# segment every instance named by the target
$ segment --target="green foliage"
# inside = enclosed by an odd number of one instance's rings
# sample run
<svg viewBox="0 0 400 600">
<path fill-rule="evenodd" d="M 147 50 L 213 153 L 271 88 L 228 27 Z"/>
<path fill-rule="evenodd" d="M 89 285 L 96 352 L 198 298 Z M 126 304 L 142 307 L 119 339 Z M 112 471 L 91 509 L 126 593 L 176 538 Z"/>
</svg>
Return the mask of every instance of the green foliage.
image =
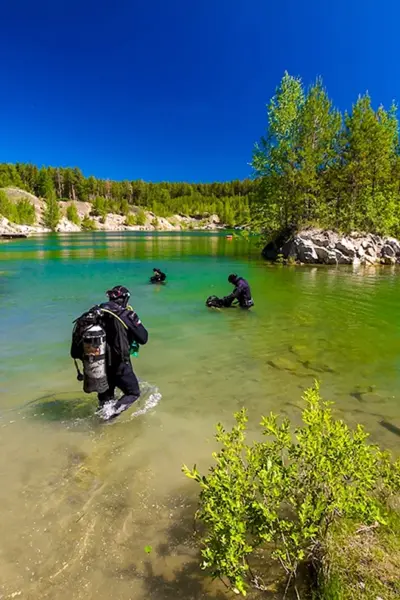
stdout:
<svg viewBox="0 0 400 600">
<path fill-rule="evenodd" d="M 25 188 L 23 180 L 21 178 L 16 165 L 5 163 L 0 164 L 0 188 L 5 187 L 12 187 Z"/>
<path fill-rule="evenodd" d="M 146 223 L 146 214 L 144 210 L 140 208 L 136 216 L 136 221 L 137 225 L 142 226 L 144 226 Z"/>
<path fill-rule="evenodd" d="M 92 215 L 100 217 L 105 218 L 108 212 L 111 212 L 109 202 L 106 198 L 98 196 L 93 200 L 91 212 Z"/>
<path fill-rule="evenodd" d="M 252 222 L 270 235 L 285 229 L 298 229 L 310 223 L 345 231 L 358 230 L 395 234 L 400 230 L 399 155 L 398 124 L 395 105 L 387 112 L 383 107 L 373 110 L 369 96 L 359 97 L 351 112 L 342 116 L 333 106 L 319 78 L 307 91 L 303 87 L 301 80 L 285 74 L 269 106 L 267 132 L 255 149 L 252 164 L 258 185 L 252 196 Z"/>
<path fill-rule="evenodd" d="M 35 210 L 33 204 L 27 199 L 23 198 L 17 201 L 16 203 L 9 199 L 4 191 L 0 189 L 0 215 L 4 216 L 10 221 L 17 224 L 29 225 L 33 225 L 36 220 Z"/>
<path fill-rule="evenodd" d="M 36 215 L 34 206 L 27 198 L 23 198 L 18 200 L 16 205 L 17 215 L 17 223 L 27 225 L 34 225 L 36 221 Z"/>
<path fill-rule="evenodd" d="M 392 463 L 388 454 L 367 443 L 368 435 L 360 425 L 352 431 L 342 421 L 334 419 L 328 403 L 321 401 L 317 384 L 303 395 L 307 407 L 302 411 L 303 426 L 295 429 L 292 436 L 289 419 L 285 419 L 280 423 L 274 414 L 261 420 L 265 441 L 246 444 L 246 430 L 247 418 L 245 410 L 235 414 L 236 425 L 229 433 L 219 424 L 216 438 L 222 447 L 220 451 L 213 454 L 216 463 L 207 476 L 201 475 L 195 467 L 191 470 L 184 466 L 185 475 L 199 483 L 201 487 L 198 517 L 206 527 L 202 550 L 203 566 L 215 577 L 228 579 L 233 589 L 245 595 L 247 583 L 260 579 L 253 571 L 250 564 L 258 549 L 271 553 L 270 557 L 281 565 L 289 582 L 294 582 L 300 565 L 307 562 L 318 564 L 323 554 L 323 543 L 332 525 L 341 519 L 351 519 L 364 524 L 384 523 L 386 516 L 382 501 L 392 493 L 400 491 L 400 462 Z"/>
<path fill-rule="evenodd" d="M 48 171 L 42 169 L 39 171 L 37 180 L 36 185 L 36 192 L 38 196 L 47 199 L 52 199 L 55 194 L 55 190 L 53 181 Z"/>
<path fill-rule="evenodd" d="M 126 219 L 125 224 L 132 227 L 137 225 L 137 216 L 131 213 L 126 216 Z"/>
<path fill-rule="evenodd" d="M 80 225 L 80 220 L 77 209 L 76 204 L 73 202 L 67 207 L 66 214 L 68 220 L 76 225 Z"/>
<path fill-rule="evenodd" d="M 113 181 L 98 179 L 92 176 L 85 178 L 79 168 L 65 168 L 43 167 L 39 170 L 35 165 L 19 163 L 15 165 L 0 164 L 0 186 L 13 186 L 23 188 L 41 197 L 48 198 L 55 193 L 58 199 L 88 201 L 93 204 L 92 215 L 104 218 L 106 213 L 112 212 L 127 216 L 131 206 L 138 206 L 153 212 L 160 217 L 166 217 L 176 214 L 183 214 L 202 218 L 212 214 L 217 214 L 223 222 L 225 214 L 230 224 L 243 224 L 249 221 L 250 196 L 257 184 L 250 180 L 205 184 L 193 184 L 178 182 L 147 183 L 143 181 Z"/>
<path fill-rule="evenodd" d="M 156 230 L 158 228 L 160 224 L 159 220 L 156 216 L 152 219 L 151 224 Z"/>
<path fill-rule="evenodd" d="M 61 217 L 61 213 L 59 203 L 54 194 L 46 201 L 46 207 L 43 214 L 43 222 L 45 226 L 53 231 L 55 231 Z"/>
<path fill-rule="evenodd" d="M 85 215 L 82 220 L 81 225 L 82 229 L 86 231 L 93 231 L 97 229 L 96 222 L 87 215 Z"/>
</svg>

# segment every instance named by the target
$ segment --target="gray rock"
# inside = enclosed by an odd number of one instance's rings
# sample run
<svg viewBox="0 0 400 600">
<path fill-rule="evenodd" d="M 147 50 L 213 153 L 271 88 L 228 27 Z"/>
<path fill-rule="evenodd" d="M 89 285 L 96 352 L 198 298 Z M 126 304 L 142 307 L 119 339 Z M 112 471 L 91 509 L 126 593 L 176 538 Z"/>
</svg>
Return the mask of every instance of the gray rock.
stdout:
<svg viewBox="0 0 400 600">
<path fill-rule="evenodd" d="M 344 255 L 340 250 L 336 249 L 334 251 L 336 255 L 337 263 L 340 264 L 351 264 L 353 263 L 353 259 L 349 256 Z"/>
<path fill-rule="evenodd" d="M 341 253 L 352 258 L 354 257 L 356 253 L 354 245 L 352 241 L 345 239 L 347 238 L 342 238 L 341 240 L 337 242 L 336 247 Z"/>
<path fill-rule="evenodd" d="M 396 263 L 396 257 L 394 256 L 384 256 L 383 258 L 384 264 L 389 265 L 397 264 Z"/>
<path fill-rule="evenodd" d="M 384 242 L 384 247 L 388 246 L 392 247 L 396 256 L 400 256 L 400 241 L 394 238 L 386 238 Z"/>
<path fill-rule="evenodd" d="M 319 261 L 324 264 L 337 264 L 337 257 L 335 251 L 333 250 L 327 249 L 329 248 L 319 246 L 315 246 L 315 250 Z"/>
<path fill-rule="evenodd" d="M 381 256 L 385 258 L 388 257 L 395 257 L 396 253 L 395 249 L 393 246 L 386 243 L 382 248 L 381 252 Z"/>
<path fill-rule="evenodd" d="M 374 264 L 377 262 L 377 258 L 375 254 L 375 256 L 371 256 L 368 254 L 367 253 L 364 257 L 364 262 L 367 264 Z"/>
<path fill-rule="evenodd" d="M 296 247 L 298 256 L 301 262 L 309 264 L 316 263 L 318 262 L 318 257 L 316 252 L 314 246 L 313 242 L 307 239 L 303 239 L 299 235 L 295 240 Z"/>
</svg>

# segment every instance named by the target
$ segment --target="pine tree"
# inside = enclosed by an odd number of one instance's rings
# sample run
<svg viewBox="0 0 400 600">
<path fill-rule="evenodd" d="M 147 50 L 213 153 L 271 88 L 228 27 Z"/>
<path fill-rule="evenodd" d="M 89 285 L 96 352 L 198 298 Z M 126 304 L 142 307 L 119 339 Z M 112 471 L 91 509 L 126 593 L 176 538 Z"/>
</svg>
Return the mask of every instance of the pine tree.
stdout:
<svg viewBox="0 0 400 600">
<path fill-rule="evenodd" d="M 329 210 L 324 192 L 322 174 L 326 173 L 335 163 L 338 157 L 337 150 L 341 127 L 341 116 L 338 111 L 334 110 L 320 79 L 309 89 L 299 113 L 298 138 L 298 157 L 296 161 L 298 166 L 299 210 L 298 220 L 299 224 L 313 222 L 323 223 L 329 216 Z"/>
<path fill-rule="evenodd" d="M 36 189 L 36 195 L 42 198 L 49 199 L 55 197 L 55 193 L 54 184 L 49 172 L 46 168 L 42 168 L 39 172 L 37 180 Z"/>
<path fill-rule="evenodd" d="M 395 106 L 388 113 L 382 106 L 376 111 L 372 108 L 370 96 L 366 95 L 358 98 L 351 113 L 345 115 L 345 123 L 343 153 L 343 168 L 342 185 L 346 186 L 342 194 L 344 201 L 344 206 L 342 210 L 342 219 L 346 228 L 384 233 L 391 230 L 396 218 L 396 186 L 392 176 L 397 157 L 398 133 L 398 126 Z"/>
<path fill-rule="evenodd" d="M 299 199 L 297 143 L 298 139 L 299 115 L 304 103 L 304 93 L 301 80 L 291 76 L 286 72 L 277 90 L 268 107 L 268 125 L 266 134 L 255 148 L 252 164 L 256 178 L 261 179 L 254 205 L 255 219 L 258 224 L 271 232 L 297 225 L 299 217 Z"/>
<path fill-rule="evenodd" d="M 47 205 L 43 215 L 43 221 L 45 226 L 53 231 L 55 231 L 61 217 L 61 213 L 58 201 L 54 193 L 46 202 Z"/>
</svg>

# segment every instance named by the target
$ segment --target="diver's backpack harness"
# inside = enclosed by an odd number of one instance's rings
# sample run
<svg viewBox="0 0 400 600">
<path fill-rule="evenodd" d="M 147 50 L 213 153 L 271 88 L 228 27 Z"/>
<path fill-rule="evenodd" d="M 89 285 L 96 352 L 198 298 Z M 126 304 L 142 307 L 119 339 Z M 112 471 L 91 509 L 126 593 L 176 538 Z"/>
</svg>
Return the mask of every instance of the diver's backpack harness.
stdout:
<svg viewBox="0 0 400 600">
<path fill-rule="evenodd" d="M 111 315 L 126 329 L 128 328 L 121 318 L 112 311 L 102 307 L 96 306 L 86 312 L 74 321 L 74 327 L 72 336 L 71 355 L 74 360 L 78 376 L 78 380 L 83 381 L 83 386 L 84 392 L 89 393 L 95 392 L 100 393 L 104 392 L 108 389 L 107 368 L 109 361 L 110 348 L 108 347 L 104 323 L 104 313 Z M 134 356 L 138 356 L 138 346 L 136 342 L 132 342 L 129 350 Z M 81 360 L 83 364 L 83 376 L 80 372 L 76 360 Z"/>
</svg>

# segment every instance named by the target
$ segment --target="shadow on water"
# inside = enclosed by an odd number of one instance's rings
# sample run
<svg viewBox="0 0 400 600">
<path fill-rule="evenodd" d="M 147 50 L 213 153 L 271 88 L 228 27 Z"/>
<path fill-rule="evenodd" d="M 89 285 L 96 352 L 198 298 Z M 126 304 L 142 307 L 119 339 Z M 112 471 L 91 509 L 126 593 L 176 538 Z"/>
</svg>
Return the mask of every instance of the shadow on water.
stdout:
<svg viewBox="0 0 400 600">
<path fill-rule="evenodd" d="M 197 504 L 193 502 L 185 505 L 183 509 L 178 511 L 173 520 L 163 532 L 163 541 L 154 548 L 146 561 L 131 565 L 118 571 L 117 575 L 122 578 L 140 582 L 143 589 L 143 597 L 153 600 L 226 600 L 227 595 L 215 587 L 200 567 L 201 558 L 199 550 L 200 541 L 197 537 L 194 518 Z"/>
<path fill-rule="evenodd" d="M 200 569 L 198 561 L 192 561 L 185 564 L 184 566 L 173 571 L 171 578 L 164 575 L 156 573 L 150 561 L 147 561 L 144 566 L 144 572 L 136 573 L 132 569 L 132 575 L 140 578 L 144 587 L 144 596 L 150 600 L 226 600 L 227 594 L 220 591 L 211 591 L 206 589 L 205 582 L 205 577 Z"/>
<path fill-rule="evenodd" d="M 200 566 L 202 561 L 200 550 L 201 546 L 201 525 L 195 522 L 195 512 L 198 507 L 197 502 L 191 502 L 178 511 L 173 520 L 163 532 L 163 542 L 157 545 L 144 563 L 137 566 L 133 563 L 127 568 L 119 570 L 118 576 L 133 580 L 139 580 L 143 588 L 143 596 L 151 600 L 226 600 L 234 595 L 221 581 L 213 581 Z M 261 591 L 249 589 L 247 597 L 251 600 L 281 600 L 284 596 L 286 584 L 280 568 L 275 561 L 270 562 L 261 554 L 256 560 L 258 569 L 267 576 L 264 582 L 268 589 Z M 287 600 L 294 600 L 296 596 L 294 590 L 289 589 L 286 596 Z"/>
<path fill-rule="evenodd" d="M 32 416 L 41 418 L 47 421 L 65 421 L 85 419 L 93 416 L 97 407 L 97 403 L 95 397 L 89 396 L 78 395 L 74 392 L 68 392 L 64 393 L 52 394 L 40 398 L 33 403 L 29 405 L 29 411 Z"/>
<path fill-rule="evenodd" d="M 380 425 L 392 433 L 400 437 L 400 428 L 384 420 L 381 420 L 379 423 Z"/>
</svg>

